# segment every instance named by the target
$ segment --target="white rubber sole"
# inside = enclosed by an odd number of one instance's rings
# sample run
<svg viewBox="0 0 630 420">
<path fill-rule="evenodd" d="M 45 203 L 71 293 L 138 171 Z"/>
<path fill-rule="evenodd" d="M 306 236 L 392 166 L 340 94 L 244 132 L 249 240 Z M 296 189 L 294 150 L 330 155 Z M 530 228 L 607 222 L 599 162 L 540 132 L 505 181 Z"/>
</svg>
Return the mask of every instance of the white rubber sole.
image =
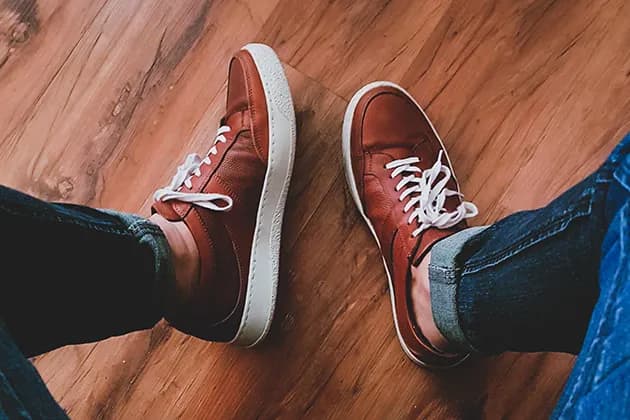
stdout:
<svg viewBox="0 0 630 420">
<path fill-rule="evenodd" d="M 383 87 L 392 87 L 398 89 L 411 99 L 415 105 L 419 108 L 429 123 L 436 137 L 440 141 L 450 167 L 452 167 L 451 163 L 443 143 L 436 130 L 422 108 L 407 91 L 395 83 L 384 81 L 377 81 L 366 85 L 355 93 L 346 109 L 343 123 L 342 136 L 342 149 L 345 172 L 348 185 L 354 201 L 359 211 L 369 228 L 381 252 L 389 286 L 390 296 L 395 327 L 399 341 L 404 352 L 413 362 L 421 366 L 429 368 L 435 368 L 435 366 L 429 365 L 415 357 L 406 344 L 401 335 L 396 315 L 396 305 L 391 274 L 387 265 L 380 242 L 376 234 L 374 227 L 364 211 L 359 195 L 353 173 L 351 151 L 351 134 L 352 120 L 358 103 L 363 96 L 370 91 L 376 88 Z M 453 364 L 447 367 L 453 367 L 463 362 L 467 357 Z M 459 185 L 454 175 L 453 176 L 456 182 L 458 191 L 459 191 Z"/>
<path fill-rule="evenodd" d="M 239 329 L 232 343 L 248 347 L 254 346 L 264 339 L 270 328 L 274 312 L 278 285 L 280 245 L 283 216 L 294 162 L 296 135 L 296 125 L 294 108 L 289 86 L 282 65 L 274 51 L 268 46 L 261 44 L 249 44 L 242 48 L 252 56 L 261 78 L 267 105 L 269 130 L 269 144 L 268 165 L 258 210 L 250 260 L 250 268 L 243 315 Z"/>
</svg>

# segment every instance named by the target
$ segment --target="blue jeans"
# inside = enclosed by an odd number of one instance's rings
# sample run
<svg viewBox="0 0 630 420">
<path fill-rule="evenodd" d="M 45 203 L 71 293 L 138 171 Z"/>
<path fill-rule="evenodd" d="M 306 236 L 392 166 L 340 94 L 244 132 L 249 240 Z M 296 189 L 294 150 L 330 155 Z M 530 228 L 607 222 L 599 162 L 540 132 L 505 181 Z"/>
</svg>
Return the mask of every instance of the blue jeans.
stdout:
<svg viewBox="0 0 630 420">
<path fill-rule="evenodd" d="M 545 207 L 537 210 L 516 213 L 488 227 L 470 228 L 437 243 L 432 249 L 429 273 L 433 314 L 438 328 L 447 339 L 465 351 L 487 354 L 497 354 L 505 351 L 532 352 L 542 351 L 580 353 L 555 414 L 555 418 L 630 418 L 630 253 L 630 134 L 616 148 L 601 168 Z"/>
<path fill-rule="evenodd" d="M 467 350 L 493 354 L 505 350 L 528 351 L 582 351 L 555 414 L 561 418 L 628 417 L 628 297 L 628 248 L 630 209 L 628 204 L 630 169 L 630 137 L 625 138 L 601 169 L 543 209 L 513 215 L 490 227 L 470 229 L 441 241 L 433 249 L 430 270 L 432 301 L 438 326 L 445 336 Z M 6 275 L 0 281 L 0 354 L 0 418 L 66 418 L 25 356 L 33 355 L 68 344 L 88 342 L 153 326 L 162 317 L 162 284 L 173 278 L 168 245 L 160 228 L 139 217 L 73 205 L 46 203 L 10 189 L 0 186 L 0 232 L 10 240 L 0 253 Z"/>
<path fill-rule="evenodd" d="M 151 327 L 163 317 L 161 285 L 170 280 L 172 273 L 168 244 L 161 229 L 141 217 L 67 204 L 47 203 L 10 189 L 0 186 L 0 232 L 5 240 L 0 255 L 4 274 L 0 280 L 0 418 L 67 418 L 62 409 L 56 404 L 26 356 L 33 356 L 65 345 L 90 342 Z"/>
</svg>

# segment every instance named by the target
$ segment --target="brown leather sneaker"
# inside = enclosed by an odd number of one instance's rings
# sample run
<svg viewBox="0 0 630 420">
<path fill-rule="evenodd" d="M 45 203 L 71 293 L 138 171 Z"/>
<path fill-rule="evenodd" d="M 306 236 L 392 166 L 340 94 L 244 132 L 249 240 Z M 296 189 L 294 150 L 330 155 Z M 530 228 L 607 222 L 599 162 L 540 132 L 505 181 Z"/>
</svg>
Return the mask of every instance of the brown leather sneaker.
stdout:
<svg viewBox="0 0 630 420">
<path fill-rule="evenodd" d="M 211 341 L 233 342 L 245 346 L 253 346 L 265 337 L 269 329 L 274 311 L 278 279 L 280 238 L 285 203 L 293 166 L 296 132 L 294 109 L 288 84 L 281 64 L 271 47 L 259 44 L 248 44 L 232 58 L 229 71 L 226 113 L 210 150 L 203 158 L 196 154 L 189 155 L 169 185 L 156 192 L 153 210 L 171 221 L 183 221 L 192 233 L 200 253 L 200 278 L 189 285 L 176 280 L 166 288 L 166 318 L 174 326 L 184 332 Z"/>
<path fill-rule="evenodd" d="M 409 94 L 397 85 L 387 82 L 374 82 L 355 93 L 346 111 L 343 128 L 343 150 L 346 174 L 350 190 L 357 206 L 371 230 L 381 250 L 388 278 L 397 334 L 404 351 L 416 363 L 426 367 L 442 368 L 456 366 L 469 355 L 443 352 L 433 347 L 423 335 L 414 319 L 410 296 L 411 266 L 419 264 L 422 258 L 437 241 L 466 227 L 464 219 L 478 214 L 473 203 L 462 202 L 458 184 L 452 172 L 451 165 L 441 140 L 425 113 Z"/>
</svg>

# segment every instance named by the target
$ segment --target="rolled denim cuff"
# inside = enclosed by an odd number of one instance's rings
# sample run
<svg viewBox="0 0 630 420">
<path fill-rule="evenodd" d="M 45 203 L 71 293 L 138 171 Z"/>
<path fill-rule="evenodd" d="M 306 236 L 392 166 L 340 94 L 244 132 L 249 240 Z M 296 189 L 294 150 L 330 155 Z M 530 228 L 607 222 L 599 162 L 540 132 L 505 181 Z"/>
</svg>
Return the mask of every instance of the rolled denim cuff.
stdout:
<svg viewBox="0 0 630 420">
<path fill-rule="evenodd" d="M 99 210 L 111 215 L 117 217 L 126 228 L 138 241 L 141 246 L 146 246 L 150 248 L 154 256 L 154 288 L 156 300 L 162 301 L 161 292 L 166 284 L 174 278 L 174 268 L 172 264 L 171 253 L 170 247 L 165 235 L 159 226 L 153 223 L 147 219 L 136 215 L 104 209 Z"/>
<path fill-rule="evenodd" d="M 464 268 L 459 262 L 459 256 L 467 241 L 488 227 L 484 226 L 465 229 L 438 242 L 431 249 L 431 258 L 429 266 L 429 275 L 431 304 L 433 317 L 437 327 L 444 337 L 452 344 L 465 350 L 475 350 L 466 337 L 460 323 L 457 308 L 457 291 L 460 278 Z"/>
</svg>

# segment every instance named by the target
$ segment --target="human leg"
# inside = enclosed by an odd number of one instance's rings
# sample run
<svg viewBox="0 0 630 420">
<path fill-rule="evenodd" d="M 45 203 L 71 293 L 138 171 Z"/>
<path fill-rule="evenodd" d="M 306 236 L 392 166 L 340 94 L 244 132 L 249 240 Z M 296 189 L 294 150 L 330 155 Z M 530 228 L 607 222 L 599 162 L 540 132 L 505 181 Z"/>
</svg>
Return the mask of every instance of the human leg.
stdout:
<svg viewBox="0 0 630 420">
<path fill-rule="evenodd" d="M 576 353 L 580 350 L 592 311 L 599 294 L 598 276 L 603 238 L 619 205 L 608 200 L 614 172 L 627 155 L 630 148 L 630 138 L 626 137 L 599 170 L 541 209 L 516 213 L 488 227 L 462 231 L 439 242 L 432 248 L 429 275 L 433 313 L 437 327 L 450 343 L 469 350 L 484 353 L 499 353 L 503 351 L 555 351 Z"/>
<path fill-rule="evenodd" d="M 0 315 L 4 320 L 7 329 L 26 355 L 34 355 L 68 344 L 84 343 L 151 327 L 162 317 L 163 284 L 169 281 L 171 274 L 170 248 L 161 230 L 154 224 L 140 217 L 68 204 L 47 203 L 6 187 L 0 187 L 0 229 L 3 233 L 3 265 L 5 269 L 0 284 Z"/>
</svg>

